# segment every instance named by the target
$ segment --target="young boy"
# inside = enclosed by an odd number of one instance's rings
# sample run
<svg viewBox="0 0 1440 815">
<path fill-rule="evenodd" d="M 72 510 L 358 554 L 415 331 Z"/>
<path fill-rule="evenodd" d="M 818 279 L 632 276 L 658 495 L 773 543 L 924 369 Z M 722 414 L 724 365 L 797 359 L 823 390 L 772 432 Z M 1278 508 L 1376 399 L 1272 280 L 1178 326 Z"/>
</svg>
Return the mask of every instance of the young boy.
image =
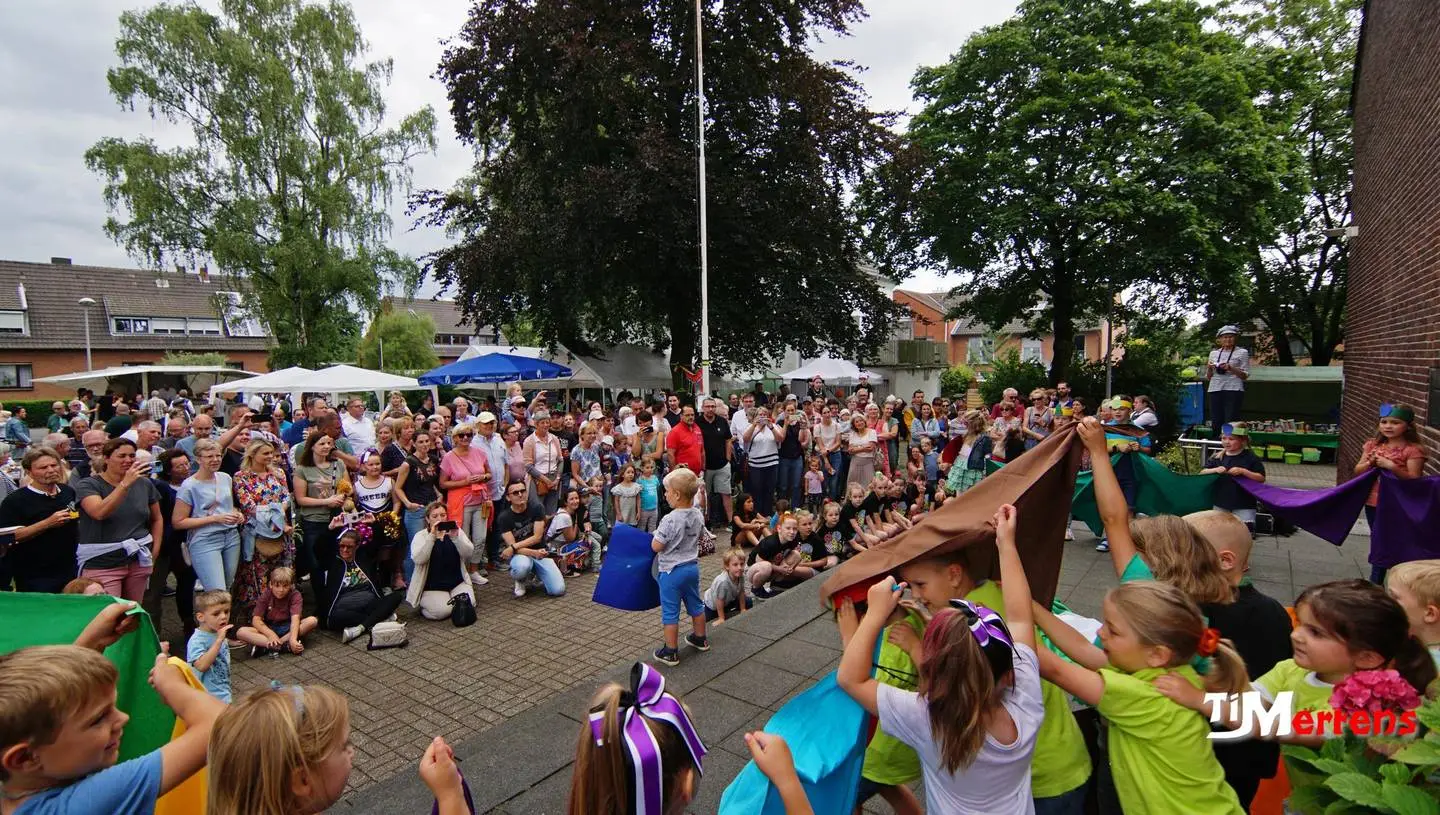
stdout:
<svg viewBox="0 0 1440 815">
<path fill-rule="evenodd" d="M 51 815 L 93 813 L 112 815 L 146 815 L 154 811 L 156 800 L 204 767 L 211 724 L 226 707 L 206 694 L 190 688 L 181 675 L 159 654 L 150 674 L 151 683 L 164 702 L 188 725 L 185 734 L 158 750 L 117 765 L 119 746 L 128 715 L 116 708 L 117 669 L 99 653 L 135 628 L 139 619 L 125 615 L 135 604 L 118 602 L 105 608 L 71 645 L 27 647 L 0 657 L 0 782 L 5 786 L 0 811 L 4 815 Z"/>
<path fill-rule="evenodd" d="M 1238 480 L 1243 478 L 1262 483 L 1267 479 L 1264 462 L 1249 447 L 1248 431 L 1242 424 L 1225 424 L 1222 428 L 1222 449 L 1208 461 L 1210 466 L 1201 470 L 1201 474 L 1228 474 L 1229 478 L 1217 479 L 1213 489 L 1213 504 L 1215 509 L 1224 510 L 1235 515 L 1253 531 L 1257 510 L 1257 499 L 1239 485 Z"/>
<path fill-rule="evenodd" d="M 1386 574 L 1386 589 L 1405 610 L 1410 623 L 1410 631 L 1426 645 L 1436 663 L 1440 668 L 1440 560 L 1430 559 L 1407 562 L 1393 567 Z"/>
<path fill-rule="evenodd" d="M 187 660 L 208 692 L 224 703 L 231 702 L 230 673 L 230 657 L 226 635 L 233 626 L 229 622 L 231 597 L 228 592 L 221 590 L 206 590 L 197 595 L 195 601 L 197 628 L 187 643 Z"/>
<path fill-rule="evenodd" d="M 706 617 L 700 592 L 699 539 L 705 527 L 704 514 L 693 505 L 701 483 L 695 474 L 687 468 L 677 468 L 664 479 L 665 496 L 672 509 L 660 522 L 653 535 L 652 548 L 657 554 L 658 580 L 661 600 L 664 644 L 653 653 L 655 660 L 670 666 L 678 665 L 678 625 L 681 602 L 692 621 L 692 633 L 686 635 L 685 642 L 699 651 L 708 651 L 710 647 L 706 634 Z"/>
<path fill-rule="evenodd" d="M 1091 765 L 1081 730 L 1070 708 L 1066 694 L 1051 682 L 1041 681 L 1045 716 L 1037 737 L 1032 766 L 1032 791 L 1037 803 L 1037 811 L 1077 814 L 1083 812 L 1087 782 L 1091 773 Z M 950 599 L 965 599 L 998 611 L 1004 609 L 1004 599 L 998 582 L 987 580 L 977 583 L 970 574 L 979 563 L 972 561 L 978 550 L 964 549 L 904 564 L 899 570 L 900 578 L 909 585 L 912 595 L 923 603 L 932 613 L 948 607 Z"/>
<path fill-rule="evenodd" d="M 718 625 L 733 616 L 737 616 L 754 605 L 749 584 L 744 578 L 746 567 L 746 554 L 742 548 L 734 547 L 725 554 L 722 572 L 716 576 L 703 598 L 706 608 L 706 619 Z"/>
<path fill-rule="evenodd" d="M 278 657 L 283 650 L 299 655 L 304 649 L 302 639 L 319 625 L 316 617 L 302 617 L 302 597 L 293 587 L 294 571 L 288 567 L 277 567 L 270 574 L 268 587 L 256 602 L 250 626 L 241 627 L 235 638 L 251 645 L 250 654 L 252 658 L 269 651 Z"/>
</svg>

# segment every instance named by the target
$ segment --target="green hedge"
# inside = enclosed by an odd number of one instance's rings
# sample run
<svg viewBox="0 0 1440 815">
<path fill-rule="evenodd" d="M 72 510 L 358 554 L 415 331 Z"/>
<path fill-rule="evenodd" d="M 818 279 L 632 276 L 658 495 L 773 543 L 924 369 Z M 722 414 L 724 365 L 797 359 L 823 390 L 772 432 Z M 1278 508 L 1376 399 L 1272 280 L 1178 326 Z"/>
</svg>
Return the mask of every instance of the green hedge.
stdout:
<svg viewBox="0 0 1440 815">
<path fill-rule="evenodd" d="M 13 412 L 23 406 L 27 411 L 27 424 L 32 427 L 45 427 L 51 412 L 51 406 L 55 400 L 13 399 L 6 399 L 0 396 L 0 403 L 6 411 Z"/>
</svg>

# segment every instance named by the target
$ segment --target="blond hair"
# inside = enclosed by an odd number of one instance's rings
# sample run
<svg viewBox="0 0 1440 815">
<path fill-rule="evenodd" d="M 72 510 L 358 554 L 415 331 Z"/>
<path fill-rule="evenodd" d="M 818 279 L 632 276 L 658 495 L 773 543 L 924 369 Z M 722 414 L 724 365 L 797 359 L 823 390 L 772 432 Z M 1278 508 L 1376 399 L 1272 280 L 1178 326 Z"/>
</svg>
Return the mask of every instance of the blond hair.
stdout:
<svg viewBox="0 0 1440 815">
<path fill-rule="evenodd" d="M 682 499 L 693 501 L 700 488 L 701 484 L 697 475 L 687 468 L 677 468 L 668 474 L 663 481 L 665 487 L 676 492 Z"/>
<path fill-rule="evenodd" d="M 291 567 L 281 566 L 271 570 L 269 577 L 269 582 L 273 584 L 278 583 L 293 585 L 294 581 L 294 571 Z"/>
<path fill-rule="evenodd" d="M 734 546 L 726 552 L 721 563 L 727 565 L 733 560 L 738 558 L 743 564 L 747 557 L 747 553 L 740 546 Z"/>
<path fill-rule="evenodd" d="M 1221 568 L 1216 551 L 1202 535 L 1178 516 L 1163 515 L 1132 520 L 1130 528 L 1138 551 L 1142 553 L 1156 580 L 1176 586 L 1196 603 L 1229 603 L 1234 601 L 1234 590 Z"/>
<path fill-rule="evenodd" d="M 245 470 L 251 470 L 255 455 L 264 448 L 269 448 L 273 451 L 277 452 L 274 444 L 264 439 L 255 439 L 250 442 L 245 451 L 242 458 L 240 469 Z"/>
<path fill-rule="evenodd" d="M 221 589 L 213 589 L 200 592 L 194 599 L 194 607 L 197 612 L 207 612 L 219 606 L 229 606 L 232 602 L 232 598 L 229 592 Z"/>
<path fill-rule="evenodd" d="M 114 665 L 96 651 L 72 645 L 48 645 L 23 648 L 0 657 L 0 752 L 18 744 L 49 745 L 57 738 L 66 720 L 75 716 L 88 704 L 112 693 L 118 680 L 118 672 Z M 8 772 L 0 765 L 0 781 L 8 780 Z"/>
<path fill-rule="evenodd" d="M 1406 562 L 1393 567 L 1387 572 L 1386 586 L 1399 585 L 1409 590 L 1423 606 L 1440 605 L 1440 559 L 1428 559 Z"/>
<path fill-rule="evenodd" d="M 226 710 L 214 723 L 208 746 L 209 772 L 207 815 L 288 815 L 301 807 L 292 789 L 292 772 L 302 768 L 313 772 L 334 750 L 346 748 L 342 739 L 348 728 L 348 705 L 343 695 L 319 685 L 307 688 L 298 685 L 259 691 Z"/>
<path fill-rule="evenodd" d="M 1171 650 L 1171 660 L 1165 667 L 1176 667 L 1189 663 L 1197 656 L 1202 638 L 1207 629 L 1205 619 L 1196 603 L 1177 586 L 1157 581 L 1131 581 L 1111 590 L 1106 596 L 1134 630 L 1141 643 L 1147 646 L 1162 646 Z M 1244 663 L 1229 640 L 1220 640 L 1213 654 L 1207 656 L 1208 664 L 1196 671 L 1206 677 L 1207 689 L 1236 693 L 1249 689 L 1250 682 Z"/>
<path fill-rule="evenodd" d="M 1251 553 L 1253 538 L 1245 523 L 1228 511 L 1211 509 L 1184 515 L 1183 519 L 1218 552 L 1228 551 L 1235 555 L 1240 565 L 1246 564 Z"/>
</svg>

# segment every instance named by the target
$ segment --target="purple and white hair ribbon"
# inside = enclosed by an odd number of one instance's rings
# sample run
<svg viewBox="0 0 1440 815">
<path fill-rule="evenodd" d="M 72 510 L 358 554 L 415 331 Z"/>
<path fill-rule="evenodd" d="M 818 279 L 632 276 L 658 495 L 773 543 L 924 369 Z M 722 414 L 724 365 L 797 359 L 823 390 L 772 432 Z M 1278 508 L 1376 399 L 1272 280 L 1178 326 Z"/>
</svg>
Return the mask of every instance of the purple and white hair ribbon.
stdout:
<svg viewBox="0 0 1440 815">
<path fill-rule="evenodd" d="M 993 637 L 1013 649 L 1013 642 L 1003 620 L 997 612 L 983 605 L 960 599 L 952 599 L 949 604 L 964 615 L 970 631 L 982 648 L 988 644 Z"/>
<path fill-rule="evenodd" d="M 629 758 L 636 815 L 661 815 L 663 808 L 663 770 L 659 744 L 644 719 L 648 718 L 664 722 L 675 728 L 683 738 L 698 772 L 703 774 L 702 759 L 707 751 L 683 706 L 674 696 L 665 692 L 665 680 L 659 672 L 645 663 L 636 663 L 631 670 L 631 689 L 622 693 L 619 712 L 621 737 Z M 603 710 L 590 713 L 591 731 L 597 746 L 604 746 L 605 715 Z"/>
</svg>

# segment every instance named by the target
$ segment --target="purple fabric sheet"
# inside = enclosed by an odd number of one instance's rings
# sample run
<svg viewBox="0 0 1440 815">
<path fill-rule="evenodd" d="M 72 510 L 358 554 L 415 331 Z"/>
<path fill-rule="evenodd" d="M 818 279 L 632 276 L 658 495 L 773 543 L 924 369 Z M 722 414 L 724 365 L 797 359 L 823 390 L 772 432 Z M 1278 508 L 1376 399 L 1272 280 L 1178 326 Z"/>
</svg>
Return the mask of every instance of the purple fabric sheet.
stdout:
<svg viewBox="0 0 1440 815">
<path fill-rule="evenodd" d="M 1373 566 L 1387 567 L 1414 560 L 1440 557 L 1440 477 L 1433 476 L 1414 479 L 1401 479 L 1390 473 L 1382 473 L 1369 559 Z"/>
<path fill-rule="evenodd" d="M 1364 506 L 1378 471 L 1370 471 L 1334 487 L 1316 490 L 1284 488 L 1256 482 L 1246 479 L 1235 479 L 1238 484 L 1271 509 L 1272 513 L 1307 531 L 1337 546 L 1343 543 Z"/>
</svg>

